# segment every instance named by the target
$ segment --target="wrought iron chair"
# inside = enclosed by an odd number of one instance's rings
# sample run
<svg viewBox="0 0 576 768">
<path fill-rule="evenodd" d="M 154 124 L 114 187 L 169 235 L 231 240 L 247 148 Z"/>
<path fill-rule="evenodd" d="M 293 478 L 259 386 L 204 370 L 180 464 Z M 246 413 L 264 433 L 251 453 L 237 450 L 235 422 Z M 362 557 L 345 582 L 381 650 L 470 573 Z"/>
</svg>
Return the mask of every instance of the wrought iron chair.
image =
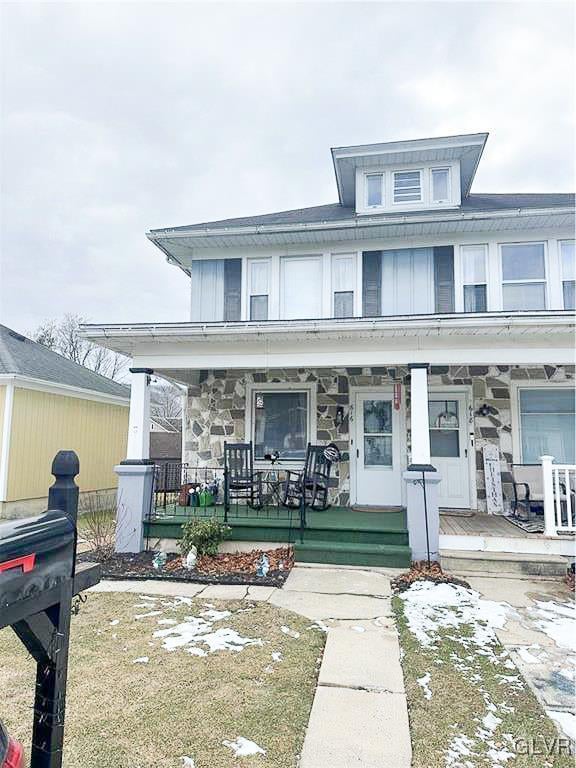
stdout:
<svg viewBox="0 0 576 768">
<path fill-rule="evenodd" d="M 228 510 L 231 502 L 245 501 L 248 506 L 254 509 L 259 509 L 263 506 L 262 483 L 261 473 L 253 470 L 253 454 L 252 443 L 232 443 L 224 442 L 224 499 L 226 512 Z"/>
<path fill-rule="evenodd" d="M 328 495 L 332 465 L 339 459 L 339 449 L 331 443 L 329 446 L 315 445 L 308 443 L 303 471 L 288 470 L 284 490 L 283 504 L 287 507 L 298 508 L 303 504 L 317 511 L 324 511 L 331 506 L 328 502 Z"/>
<path fill-rule="evenodd" d="M 513 515 L 519 519 L 529 520 L 532 513 L 535 515 L 543 513 L 544 494 L 542 472 L 542 468 L 540 464 L 513 464 L 512 467 L 514 497 L 512 501 L 512 507 Z"/>
</svg>

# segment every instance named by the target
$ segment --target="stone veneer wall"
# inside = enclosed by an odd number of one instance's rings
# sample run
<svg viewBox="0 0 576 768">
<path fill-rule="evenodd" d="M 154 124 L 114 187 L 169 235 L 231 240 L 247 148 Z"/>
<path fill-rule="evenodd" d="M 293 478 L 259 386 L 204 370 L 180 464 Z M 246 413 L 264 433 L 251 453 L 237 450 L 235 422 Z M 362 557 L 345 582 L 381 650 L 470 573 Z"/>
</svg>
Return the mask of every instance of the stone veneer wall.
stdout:
<svg viewBox="0 0 576 768">
<path fill-rule="evenodd" d="M 409 385 L 409 372 L 406 366 L 328 369 L 278 369 L 266 371 L 214 370 L 200 372 L 200 383 L 189 387 L 185 431 L 185 447 L 183 460 L 193 466 L 214 466 L 223 464 L 223 441 L 243 441 L 245 437 L 246 384 L 270 382 L 317 382 L 317 441 L 321 443 L 335 442 L 342 452 L 342 459 L 336 471 L 335 488 L 332 497 L 333 503 L 348 505 L 350 486 L 349 443 L 350 387 L 376 387 L 400 381 L 405 385 Z M 532 383 L 536 386 L 548 381 L 560 382 L 574 379 L 574 366 L 543 365 L 539 366 L 432 366 L 429 379 L 430 386 L 449 385 L 471 385 L 473 393 L 473 401 L 478 509 L 486 510 L 482 446 L 494 442 L 500 449 L 502 483 L 505 499 L 511 499 L 512 430 L 511 419 L 510 386 L 512 382 Z M 409 387 L 405 386 L 403 394 L 407 401 L 408 451 L 410 447 Z M 344 408 L 343 421 L 337 428 L 334 423 L 338 405 Z M 485 403 L 490 411 L 484 418 L 476 413 Z"/>
</svg>

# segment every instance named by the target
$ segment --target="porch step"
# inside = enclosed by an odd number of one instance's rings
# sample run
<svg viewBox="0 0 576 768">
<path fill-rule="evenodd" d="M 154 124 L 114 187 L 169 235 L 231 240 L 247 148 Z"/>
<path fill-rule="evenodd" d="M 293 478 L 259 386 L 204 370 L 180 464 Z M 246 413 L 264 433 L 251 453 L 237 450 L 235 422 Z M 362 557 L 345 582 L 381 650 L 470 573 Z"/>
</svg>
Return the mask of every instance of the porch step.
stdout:
<svg viewBox="0 0 576 768">
<path fill-rule="evenodd" d="M 571 559 L 559 555 L 543 554 L 531 554 L 485 551 L 447 550 L 440 550 L 440 557 L 442 568 L 446 571 L 454 574 L 469 575 L 488 575 L 494 577 L 527 576 L 534 577 L 551 578 L 564 577 Z"/>
<path fill-rule="evenodd" d="M 344 565 L 366 565 L 384 567 L 409 567 L 411 559 L 409 546 L 382 544 L 371 544 L 330 541 L 307 541 L 294 543 L 295 560 L 299 562 L 320 563 L 328 563 Z"/>
</svg>

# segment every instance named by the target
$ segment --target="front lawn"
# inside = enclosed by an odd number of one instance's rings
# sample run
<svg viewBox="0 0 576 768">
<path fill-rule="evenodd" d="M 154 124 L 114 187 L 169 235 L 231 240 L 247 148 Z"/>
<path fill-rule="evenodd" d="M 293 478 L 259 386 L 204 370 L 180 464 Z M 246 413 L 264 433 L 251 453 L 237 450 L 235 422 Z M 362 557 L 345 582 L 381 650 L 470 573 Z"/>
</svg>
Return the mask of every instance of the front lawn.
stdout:
<svg viewBox="0 0 576 768">
<path fill-rule="evenodd" d="M 496 637 L 493 628 L 501 626 L 509 606 L 480 599 L 478 593 L 460 586 L 417 581 L 410 589 L 393 598 L 393 604 L 400 636 L 403 670 L 408 701 L 413 757 L 412 768 L 570 768 L 574 759 L 568 756 L 566 739 L 562 745 L 563 755 L 554 754 L 558 749 L 558 733 Z"/>
<path fill-rule="evenodd" d="M 310 711 L 326 635 L 310 621 L 264 603 L 228 602 L 118 594 L 92 593 L 72 622 L 64 768 L 233 768 L 260 765 L 288 768 L 296 765 Z M 29 749 L 35 666 L 10 629 L 0 631 L 0 691 L 12 691 L 9 699 L 2 695 L 0 716 L 14 735 L 22 740 Z M 243 757 L 235 753 L 255 751 L 258 746 L 267 753 Z"/>
</svg>

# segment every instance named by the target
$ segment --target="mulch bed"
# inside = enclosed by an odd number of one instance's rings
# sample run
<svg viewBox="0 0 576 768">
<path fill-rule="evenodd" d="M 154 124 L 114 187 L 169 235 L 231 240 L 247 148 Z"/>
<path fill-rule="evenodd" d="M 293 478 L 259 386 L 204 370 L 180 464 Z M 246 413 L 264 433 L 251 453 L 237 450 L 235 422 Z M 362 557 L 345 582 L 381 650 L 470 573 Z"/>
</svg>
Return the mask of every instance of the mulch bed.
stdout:
<svg viewBox="0 0 576 768">
<path fill-rule="evenodd" d="M 413 561 L 410 570 L 401 574 L 392 581 L 391 585 L 394 593 L 399 593 L 408 589 L 414 582 L 424 580 L 436 583 L 450 583 L 469 588 L 470 586 L 466 581 L 453 576 L 444 572 L 438 562 L 431 562 L 430 568 L 425 560 L 423 561 Z"/>
<path fill-rule="evenodd" d="M 211 584 L 254 585 L 281 587 L 286 580 L 294 563 L 293 547 L 282 547 L 269 550 L 253 550 L 249 552 L 223 553 L 212 556 L 199 556 L 195 570 L 189 570 L 184 567 L 180 555 L 169 554 L 166 564 L 161 571 L 153 567 L 154 552 L 150 551 L 135 554 L 129 553 L 116 553 L 104 558 L 99 558 L 94 551 L 79 553 L 76 559 L 80 562 L 100 562 L 102 571 L 102 579 L 167 580 Z M 257 564 L 264 551 L 270 560 L 270 569 L 266 577 L 257 576 Z"/>
</svg>

